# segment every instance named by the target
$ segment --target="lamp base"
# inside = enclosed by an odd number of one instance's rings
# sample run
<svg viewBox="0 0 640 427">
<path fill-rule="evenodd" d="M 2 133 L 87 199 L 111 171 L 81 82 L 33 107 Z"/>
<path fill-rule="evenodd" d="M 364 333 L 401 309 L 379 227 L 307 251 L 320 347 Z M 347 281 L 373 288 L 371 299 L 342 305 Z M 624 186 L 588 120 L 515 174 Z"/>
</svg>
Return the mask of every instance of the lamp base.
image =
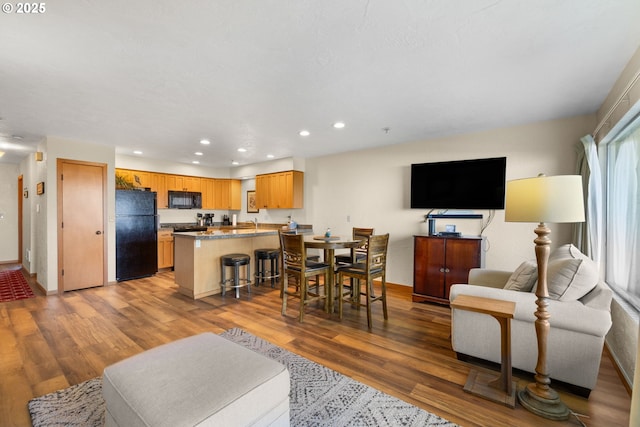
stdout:
<svg viewBox="0 0 640 427">
<path fill-rule="evenodd" d="M 548 419 L 555 420 L 566 420 L 569 418 L 570 412 L 567 406 L 561 401 L 556 392 L 550 389 L 550 398 L 542 397 L 535 393 L 536 383 L 531 383 L 525 388 L 518 391 L 518 400 L 524 408 L 535 414 Z"/>
</svg>

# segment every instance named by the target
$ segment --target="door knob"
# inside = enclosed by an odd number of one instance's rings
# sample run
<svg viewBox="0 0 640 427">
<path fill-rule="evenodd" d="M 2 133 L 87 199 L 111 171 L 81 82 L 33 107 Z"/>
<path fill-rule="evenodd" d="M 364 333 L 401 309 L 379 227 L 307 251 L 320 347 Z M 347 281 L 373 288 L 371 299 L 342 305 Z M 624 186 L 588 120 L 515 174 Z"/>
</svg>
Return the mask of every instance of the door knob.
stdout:
<svg viewBox="0 0 640 427">
<path fill-rule="evenodd" d="M 102 233 L 100 230 L 96 231 L 95 235 L 96 234 L 97 235 L 101 235 Z"/>
</svg>

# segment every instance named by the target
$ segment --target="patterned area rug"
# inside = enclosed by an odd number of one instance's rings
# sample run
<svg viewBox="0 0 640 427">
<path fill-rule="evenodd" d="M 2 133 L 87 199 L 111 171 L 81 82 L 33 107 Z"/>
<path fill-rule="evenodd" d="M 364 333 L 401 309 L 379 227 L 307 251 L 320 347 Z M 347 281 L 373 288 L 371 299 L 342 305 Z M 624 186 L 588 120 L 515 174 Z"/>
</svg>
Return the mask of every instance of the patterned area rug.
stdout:
<svg viewBox="0 0 640 427">
<path fill-rule="evenodd" d="M 345 376 L 337 372 L 288 351 L 237 328 L 224 332 L 221 336 L 280 362 L 287 366 L 291 379 L 290 408 L 291 426 L 431 426 L 456 427 L 453 423 Z M 34 427 L 57 425 L 72 426 L 102 426 L 104 422 L 104 403 L 101 392 L 101 378 L 95 378 L 72 387 L 33 399 L 28 403 Z"/>
<path fill-rule="evenodd" d="M 7 270 L 5 271 L 0 271 L 0 302 L 6 302 L 35 297 L 25 278 L 20 270 Z"/>
</svg>

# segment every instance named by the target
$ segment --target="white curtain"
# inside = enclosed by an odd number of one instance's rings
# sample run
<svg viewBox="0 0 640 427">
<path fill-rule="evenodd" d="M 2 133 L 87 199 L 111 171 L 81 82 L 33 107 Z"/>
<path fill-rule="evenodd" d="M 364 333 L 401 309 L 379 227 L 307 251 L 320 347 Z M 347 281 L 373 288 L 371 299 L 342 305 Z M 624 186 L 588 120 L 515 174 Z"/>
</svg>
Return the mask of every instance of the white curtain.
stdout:
<svg viewBox="0 0 640 427">
<path fill-rule="evenodd" d="M 604 230 L 603 203 L 603 184 L 600 165 L 598 157 L 598 149 L 594 139 L 590 134 L 581 139 L 589 169 L 588 184 L 586 190 L 587 197 L 586 212 L 586 222 L 588 241 L 587 253 L 592 259 L 598 263 L 602 260 L 602 254 Z"/>
<path fill-rule="evenodd" d="M 607 227 L 607 272 L 606 277 L 608 281 L 636 296 L 640 296 L 640 271 L 638 255 L 640 251 L 640 209 L 639 184 L 640 127 L 636 127 L 631 133 L 621 136 L 609 144 L 608 151 L 608 182 L 607 186 L 608 198 Z"/>
</svg>

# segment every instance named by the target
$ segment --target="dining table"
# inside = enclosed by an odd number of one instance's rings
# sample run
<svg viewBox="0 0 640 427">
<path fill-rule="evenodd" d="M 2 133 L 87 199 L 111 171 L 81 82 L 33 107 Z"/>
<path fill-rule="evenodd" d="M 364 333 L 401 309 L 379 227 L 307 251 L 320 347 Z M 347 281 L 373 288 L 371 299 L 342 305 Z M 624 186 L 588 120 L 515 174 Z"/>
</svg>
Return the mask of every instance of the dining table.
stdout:
<svg viewBox="0 0 640 427">
<path fill-rule="evenodd" d="M 329 313 L 333 313 L 334 299 L 334 291 L 336 284 L 335 277 L 336 279 L 335 249 L 349 249 L 357 247 L 362 244 L 362 239 L 355 239 L 351 236 L 347 237 L 334 236 L 326 237 L 322 235 L 319 236 L 315 235 L 313 236 L 305 236 L 304 241 L 305 249 L 322 249 L 324 252 L 324 262 L 330 266 L 328 277 L 328 286 L 325 287 L 329 301 L 328 306 Z"/>
</svg>

